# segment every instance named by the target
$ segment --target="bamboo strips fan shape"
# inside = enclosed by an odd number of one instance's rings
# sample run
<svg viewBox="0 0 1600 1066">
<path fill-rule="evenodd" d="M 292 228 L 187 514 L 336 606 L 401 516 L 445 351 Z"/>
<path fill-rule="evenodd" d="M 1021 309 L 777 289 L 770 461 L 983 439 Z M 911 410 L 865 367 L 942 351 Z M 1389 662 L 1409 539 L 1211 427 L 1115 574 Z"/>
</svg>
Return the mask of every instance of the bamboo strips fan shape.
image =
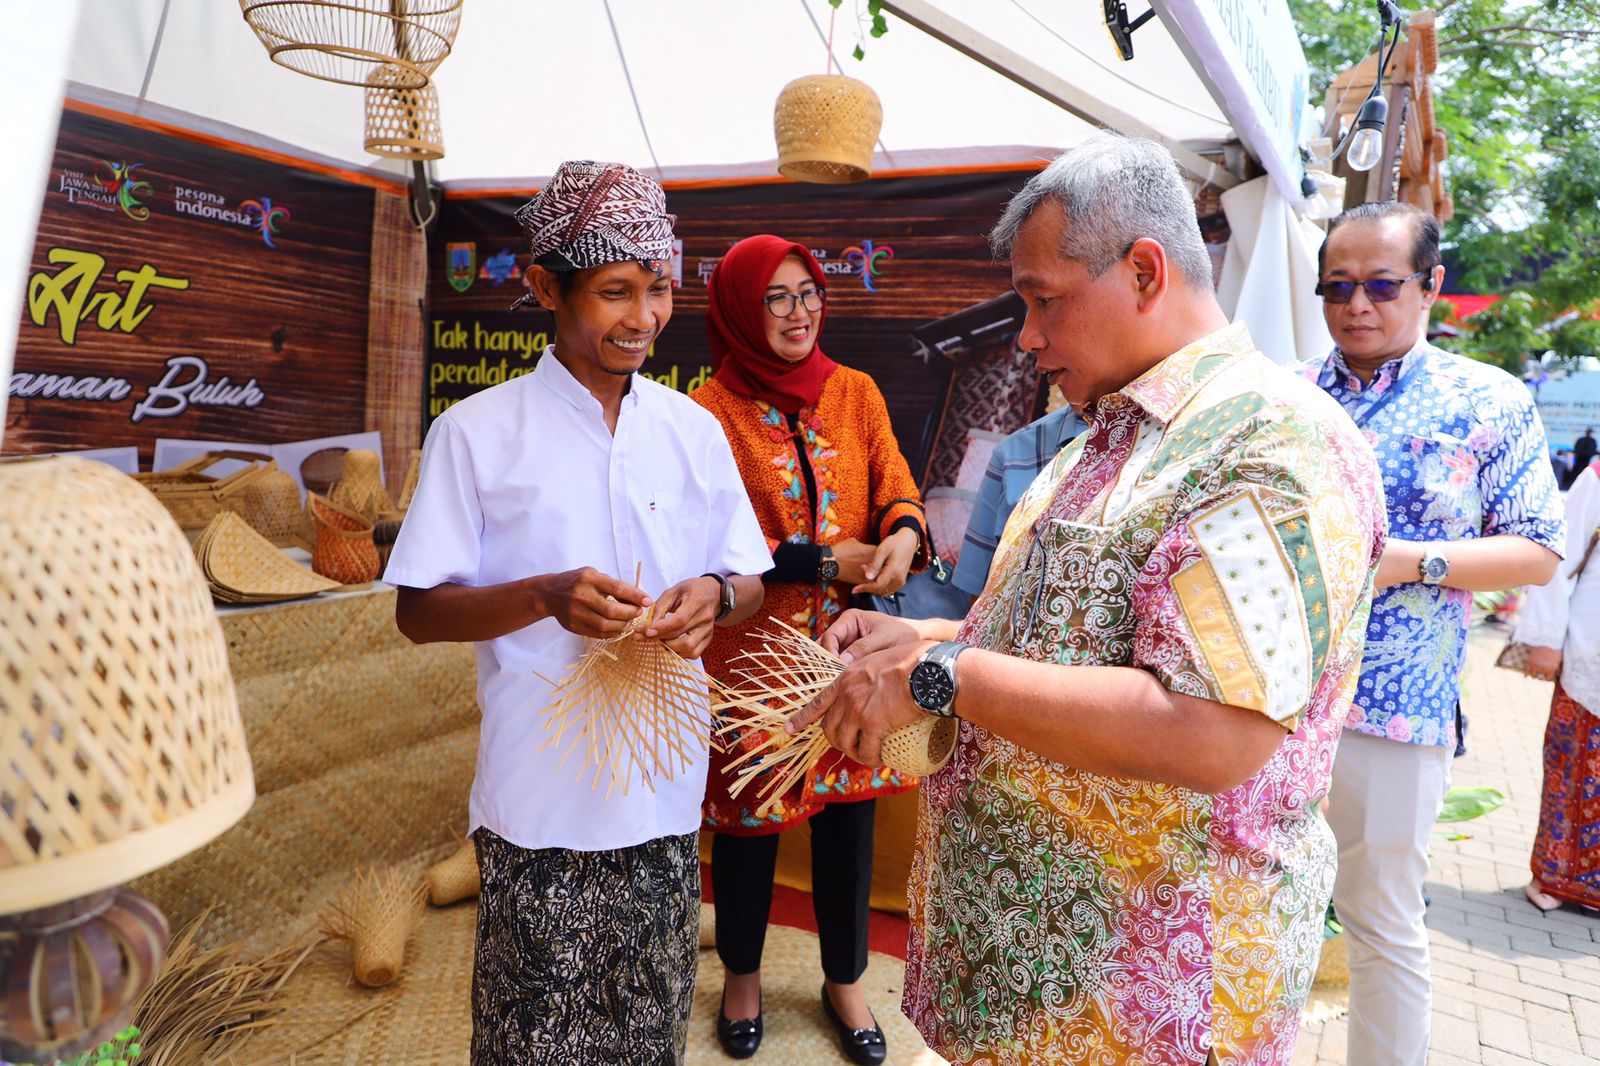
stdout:
<svg viewBox="0 0 1600 1066">
<path fill-rule="evenodd" d="M 295 562 L 235 513 L 223 512 L 212 521 L 194 542 L 194 553 L 214 599 L 223 603 L 238 604 L 274 602 L 305 597 L 339 588 L 340 582 L 317 574 Z"/>
<path fill-rule="evenodd" d="M 585 653 L 556 684 L 552 700 L 542 714 L 550 734 L 540 751 L 564 744 L 561 765 L 578 749 L 585 756 L 579 779 L 592 772 L 593 788 L 605 777 L 607 799 L 619 785 L 625 796 L 635 775 L 652 792 L 656 778 L 670 780 L 696 762 L 710 741 L 712 723 L 709 696 L 711 679 L 696 663 L 681 658 L 661 641 L 636 639 L 634 634 L 649 625 L 650 611 L 634 618 L 620 635 L 606 640 L 588 639 Z"/>
<path fill-rule="evenodd" d="M 791 788 L 807 775 L 830 747 L 819 720 L 791 735 L 784 729 L 788 721 L 834 681 L 844 671 L 844 661 L 795 628 L 769 616 L 776 629 L 756 633 L 761 647 L 742 653 L 729 664 L 737 683 L 721 685 L 712 710 L 719 715 L 718 738 L 742 737 L 731 746 L 737 753 L 727 768 L 736 777 L 729 793 L 736 797 L 755 782 L 762 802 L 756 813 L 762 816 Z M 956 719 L 929 715 L 886 736 L 880 748 L 884 765 L 901 772 L 921 776 L 935 772 L 947 762 L 954 749 L 960 723 Z"/>
<path fill-rule="evenodd" d="M 312 77 L 360 87 L 368 86 L 376 67 L 394 68 L 383 76 L 393 88 L 419 89 L 427 85 L 435 68 L 450 54 L 460 21 L 462 0 L 239 0 L 243 17 L 276 63 Z"/>
</svg>

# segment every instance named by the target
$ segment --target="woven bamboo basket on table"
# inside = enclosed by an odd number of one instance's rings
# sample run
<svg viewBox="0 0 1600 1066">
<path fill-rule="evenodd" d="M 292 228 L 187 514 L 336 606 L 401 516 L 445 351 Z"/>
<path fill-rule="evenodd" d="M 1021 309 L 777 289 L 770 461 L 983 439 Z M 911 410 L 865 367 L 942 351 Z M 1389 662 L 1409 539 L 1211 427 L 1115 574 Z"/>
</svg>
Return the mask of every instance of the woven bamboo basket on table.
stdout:
<svg viewBox="0 0 1600 1066">
<path fill-rule="evenodd" d="M 195 540 L 194 551 L 215 600 L 226 603 L 265 603 L 300 598 L 339 588 L 340 582 L 315 574 L 291 559 L 236 514 L 225 512 L 218 515 Z"/>
<path fill-rule="evenodd" d="M 202 529 L 222 510 L 240 511 L 245 503 L 245 492 L 267 471 L 276 467 L 274 461 L 264 454 L 244 451 L 223 450 L 209 452 L 164 471 L 131 475 L 164 505 L 183 530 Z M 241 461 L 248 465 L 220 477 L 207 474 L 209 468 L 225 460 Z"/>
<path fill-rule="evenodd" d="M 876 93 L 862 81 L 842 75 L 828 74 L 801 77 L 788 83 L 779 94 L 774 111 L 774 128 L 778 151 L 778 170 L 782 175 L 798 181 L 833 184 L 863 181 L 870 176 L 873 149 L 882 123 L 882 108 Z"/>
<path fill-rule="evenodd" d="M 381 462 L 377 453 L 367 450 L 355 449 L 344 453 L 340 478 L 329 491 L 328 498 L 333 504 L 372 522 L 395 510 L 395 506 L 381 479 Z"/>
<path fill-rule="evenodd" d="M 342 446 L 321 449 L 308 455 L 300 464 L 300 480 L 306 491 L 326 497 L 343 472 L 344 455 L 349 449 Z"/>
<path fill-rule="evenodd" d="M 316 542 L 312 552 L 313 571 L 347 586 L 357 586 L 369 583 L 379 576 L 380 560 L 373 536 L 374 527 L 372 522 L 335 504 L 315 493 L 308 493 L 307 509 L 316 525 Z"/>
<path fill-rule="evenodd" d="M 284 547 L 296 543 L 303 518 L 300 491 L 292 476 L 271 462 L 265 470 L 239 493 L 237 511 L 249 526 L 275 546 Z"/>
</svg>

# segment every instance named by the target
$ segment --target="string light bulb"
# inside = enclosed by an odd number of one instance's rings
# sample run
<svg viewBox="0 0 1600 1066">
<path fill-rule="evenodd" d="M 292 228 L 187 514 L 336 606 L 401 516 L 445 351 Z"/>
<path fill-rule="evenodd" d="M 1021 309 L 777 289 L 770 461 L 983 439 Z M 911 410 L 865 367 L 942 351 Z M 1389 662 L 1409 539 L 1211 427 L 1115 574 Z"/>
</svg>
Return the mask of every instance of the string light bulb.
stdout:
<svg viewBox="0 0 1600 1066">
<path fill-rule="evenodd" d="M 1346 158 L 1349 166 L 1354 170 L 1362 172 L 1368 171 L 1378 164 L 1382 157 L 1384 132 L 1387 118 L 1387 102 L 1380 96 L 1375 95 L 1364 101 L 1358 113 L 1354 134 L 1351 140 Z"/>
</svg>

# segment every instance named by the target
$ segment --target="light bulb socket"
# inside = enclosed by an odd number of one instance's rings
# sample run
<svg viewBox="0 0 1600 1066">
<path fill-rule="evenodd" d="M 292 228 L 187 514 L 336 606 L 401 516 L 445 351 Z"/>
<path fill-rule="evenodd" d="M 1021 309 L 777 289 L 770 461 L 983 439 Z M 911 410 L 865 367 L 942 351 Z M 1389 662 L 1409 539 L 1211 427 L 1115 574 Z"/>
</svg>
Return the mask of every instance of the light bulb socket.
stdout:
<svg viewBox="0 0 1600 1066">
<path fill-rule="evenodd" d="M 1364 101 L 1357 114 L 1355 127 L 1356 131 L 1371 129 L 1382 131 L 1386 126 L 1388 106 L 1386 100 L 1380 95 L 1373 95 Z"/>
</svg>

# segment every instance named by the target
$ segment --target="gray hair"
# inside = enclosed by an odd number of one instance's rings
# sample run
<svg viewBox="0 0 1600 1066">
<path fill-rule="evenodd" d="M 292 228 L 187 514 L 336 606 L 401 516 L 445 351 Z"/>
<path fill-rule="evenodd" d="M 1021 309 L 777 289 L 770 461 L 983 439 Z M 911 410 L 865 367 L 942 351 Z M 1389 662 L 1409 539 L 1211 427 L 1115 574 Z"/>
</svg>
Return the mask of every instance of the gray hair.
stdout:
<svg viewBox="0 0 1600 1066">
<path fill-rule="evenodd" d="M 1019 229 L 1047 197 L 1056 200 L 1065 216 L 1060 252 L 1063 257 L 1080 263 L 1096 278 L 1127 254 L 1134 242 L 1144 237 L 1160 243 L 1169 261 L 1190 286 L 1212 291 L 1212 264 L 1200 233 L 1192 195 L 1171 153 L 1154 141 L 1102 132 L 1092 135 L 1062 153 L 1048 167 L 1031 178 L 1010 201 L 988 239 L 997 258 L 1009 259 Z"/>
</svg>

